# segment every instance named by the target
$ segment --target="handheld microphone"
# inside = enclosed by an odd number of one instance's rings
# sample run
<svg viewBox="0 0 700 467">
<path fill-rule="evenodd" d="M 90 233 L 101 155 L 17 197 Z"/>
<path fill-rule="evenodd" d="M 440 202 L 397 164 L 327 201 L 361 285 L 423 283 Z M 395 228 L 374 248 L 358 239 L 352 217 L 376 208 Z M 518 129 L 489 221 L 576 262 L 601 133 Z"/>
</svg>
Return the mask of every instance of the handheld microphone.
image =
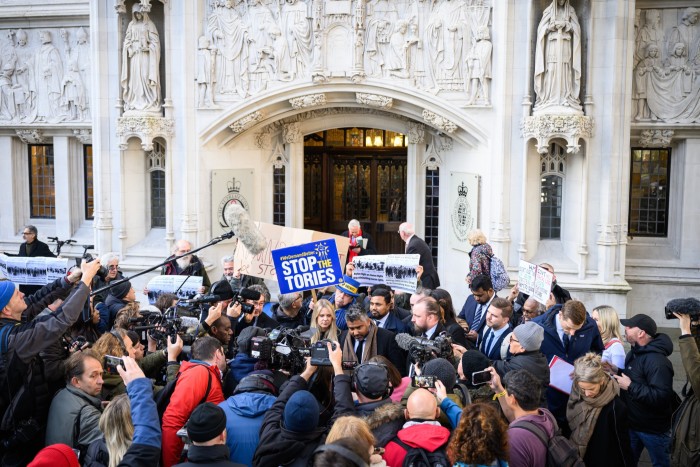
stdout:
<svg viewBox="0 0 700 467">
<path fill-rule="evenodd" d="M 267 240 L 257 228 L 250 218 L 248 212 L 239 204 L 230 204 L 226 207 L 225 216 L 229 225 L 246 248 L 252 255 L 256 255 L 262 252 L 267 247 Z"/>
</svg>

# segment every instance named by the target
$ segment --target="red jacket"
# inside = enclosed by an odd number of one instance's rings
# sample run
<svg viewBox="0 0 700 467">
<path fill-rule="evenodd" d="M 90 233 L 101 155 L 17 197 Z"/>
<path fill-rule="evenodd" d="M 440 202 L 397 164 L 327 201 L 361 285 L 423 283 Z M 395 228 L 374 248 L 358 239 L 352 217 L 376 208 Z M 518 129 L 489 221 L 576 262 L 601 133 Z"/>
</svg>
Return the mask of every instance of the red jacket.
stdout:
<svg viewBox="0 0 700 467">
<path fill-rule="evenodd" d="M 427 424 L 418 424 L 400 430 L 396 435 L 400 440 L 411 447 L 419 447 L 424 449 L 429 452 L 434 452 L 439 448 L 445 446 L 450 436 L 450 431 L 445 427 Z M 385 448 L 384 459 L 388 467 L 402 467 L 406 454 L 406 450 L 397 443 L 390 441 Z"/>
<path fill-rule="evenodd" d="M 208 383 L 208 377 L 212 378 L 211 387 L 206 402 L 211 402 L 217 405 L 224 401 L 221 382 L 221 374 L 219 368 L 215 365 L 206 366 L 203 362 L 183 362 L 180 368 L 178 380 L 170 401 L 163 415 L 162 436 L 162 454 L 164 467 L 169 467 L 180 462 L 180 457 L 184 444 L 176 434 L 186 423 L 196 406 L 201 402 L 205 395 Z"/>
</svg>

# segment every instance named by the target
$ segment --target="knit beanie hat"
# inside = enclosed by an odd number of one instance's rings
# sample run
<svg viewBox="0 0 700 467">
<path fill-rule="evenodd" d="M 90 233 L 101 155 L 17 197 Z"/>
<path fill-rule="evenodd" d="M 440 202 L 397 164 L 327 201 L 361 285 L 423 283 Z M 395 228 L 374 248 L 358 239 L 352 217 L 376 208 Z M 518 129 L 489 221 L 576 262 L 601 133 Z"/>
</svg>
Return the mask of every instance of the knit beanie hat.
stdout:
<svg viewBox="0 0 700 467">
<path fill-rule="evenodd" d="M 7 305 L 15 292 L 17 286 L 13 282 L 9 281 L 0 281 L 0 310 L 4 309 Z"/>
<path fill-rule="evenodd" d="M 290 397 L 285 406 L 283 417 L 284 428 L 294 432 L 303 433 L 311 432 L 317 428 L 320 415 L 320 411 L 318 403 L 314 396 L 309 391 L 301 390 L 296 392 Z"/>
<path fill-rule="evenodd" d="M 512 331 L 522 347 L 527 351 L 534 351 L 539 350 L 544 338 L 544 328 L 535 323 L 530 321 L 519 325 Z"/>
<path fill-rule="evenodd" d="M 256 337 L 265 336 L 266 334 L 265 329 L 253 326 L 250 326 L 243 329 L 237 338 L 237 341 L 239 352 L 245 353 L 246 355 L 250 356 L 251 346 L 251 338 Z"/>
<path fill-rule="evenodd" d="M 132 287 L 131 283 L 129 281 L 125 281 L 116 285 L 109 289 L 109 293 L 117 298 L 121 300 L 128 294 Z"/>
<path fill-rule="evenodd" d="M 186 425 L 188 436 L 193 442 L 206 442 L 215 438 L 223 432 L 226 427 L 226 415 L 223 409 L 219 407 L 215 404 L 210 402 L 205 402 L 194 409 Z"/>
<path fill-rule="evenodd" d="M 440 380 L 449 393 L 455 387 L 457 379 L 457 375 L 455 367 L 447 360 L 443 358 L 438 358 L 436 359 L 432 359 L 425 363 L 422 369 L 422 374 L 426 376 L 435 376 L 439 380 Z"/>
<path fill-rule="evenodd" d="M 28 467 L 80 467 L 77 455 L 75 453 L 70 447 L 64 444 L 55 444 L 43 448 L 36 456 L 32 462 L 28 464 Z"/>
<path fill-rule="evenodd" d="M 491 361 L 484 354 L 479 351 L 474 349 L 471 349 L 464 353 L 461 360 L 462 364 L 462 371 L 466 379 L 468 387 L 474 387 L 471 383 L 471 377 L 472 373 L 482 371 L 491 366 Z"/>
</svg>

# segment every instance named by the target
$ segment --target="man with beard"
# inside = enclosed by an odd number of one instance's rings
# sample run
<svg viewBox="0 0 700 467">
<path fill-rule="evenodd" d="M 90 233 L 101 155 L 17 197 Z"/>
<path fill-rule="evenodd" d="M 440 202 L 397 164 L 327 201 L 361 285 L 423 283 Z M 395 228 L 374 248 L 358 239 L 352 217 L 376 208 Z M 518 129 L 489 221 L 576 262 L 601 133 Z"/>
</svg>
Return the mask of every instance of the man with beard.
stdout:
<svg viewBox="0 0 700 467">
<path fill-rule="evenodd" d="M 249 286 L 257 284 L 265 284 L 263 279 L 247 275 L 241 274 L 240 266 L 236 269 L 235 264 L 234 256 L 230 256 L 226 256 L 222 258 L 223 274 L 222 278 L 229 282 L 233 291 L 236 292 L 244 288 L 248 288 Z"/>
<path fill-rule="evenodd" d="M 182 239 L 176 242 L 172 251 L 173 254 L 168 258 L 168 262 L 162 267 L 161 275 L 201 276 L 203 279 L 202 286 L 198 292 L 204 293 L 211 284 L 206 272 L 204 265 L 198 257 L 190 254 L 176 260 L 173 258 L 188 253 L 192 250 L 192 246 L 189 241 Z"/>
</svg>

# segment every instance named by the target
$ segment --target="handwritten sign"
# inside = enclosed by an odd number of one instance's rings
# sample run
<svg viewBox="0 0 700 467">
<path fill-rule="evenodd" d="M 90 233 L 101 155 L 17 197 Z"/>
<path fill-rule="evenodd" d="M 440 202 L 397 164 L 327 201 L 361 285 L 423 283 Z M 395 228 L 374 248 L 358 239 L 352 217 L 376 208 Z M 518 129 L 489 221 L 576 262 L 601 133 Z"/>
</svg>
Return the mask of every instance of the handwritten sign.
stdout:
<svg viewBox="0 0 700 467">
<path fill-rule="evenodd" d="M 519 263 L 518 286 L 519 291 L 530 296 L 530 297 L 543 304 L 545 304 L 549 298 L 554 277 L 549 271 L 537 265 L 521 260 Z"/>
<path fill-rule="evenodd" d="M 342 268 L 335 243 L 332 239 L 319 241 L 271 251 L 281 293 L 289 293 L 334 285 L 342 282 Z"/>
</svg>

